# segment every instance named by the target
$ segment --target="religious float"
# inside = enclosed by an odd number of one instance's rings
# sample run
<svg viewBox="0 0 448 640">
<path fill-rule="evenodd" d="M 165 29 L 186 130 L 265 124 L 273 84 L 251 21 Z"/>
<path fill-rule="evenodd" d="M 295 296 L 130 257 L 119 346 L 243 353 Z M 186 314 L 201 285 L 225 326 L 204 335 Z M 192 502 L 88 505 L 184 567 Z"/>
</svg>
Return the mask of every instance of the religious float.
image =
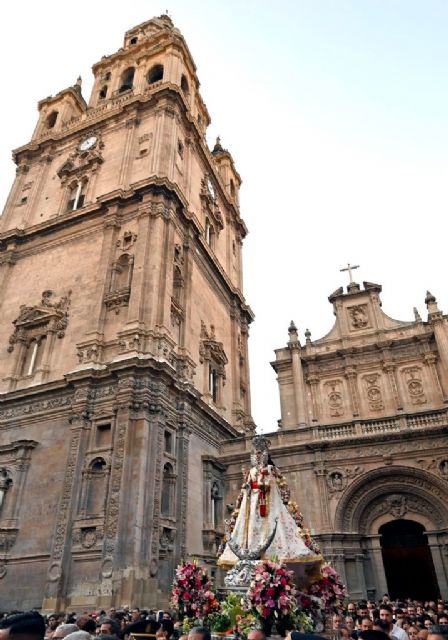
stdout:
<svg viewBox="0 0 448 640">
<path fill-rule="evenodd" d="M 303 517 L 296 503 L 292 500 L 286 480 L 269 455 L 269 441 L 261 434 L 252 439 L 251 468 L 244 476 L 242 487 L 231 516 L 226 522 L 226 533 L 222 547 L 219 552 L 218 565 L 226 570 L 223 589 L 216 592 L 206 571 L 194 560 L 178 565 L 173 586 L 171 605 L 177 610 L 186 633 L 191 626 L 202 624 L 209 627 L 214 635 L 226 636 L 231 635 L 244 639 L 252 628 L 262 628 L 269 637 L 274 624 L 276 633 L 283 636 L 288 630 L 322 631 L 325 617 L 341 605 L 346 594 L 345 589 L 336 571 L 325 561 L 317 544 L 304 526 Z"/>
</svg>

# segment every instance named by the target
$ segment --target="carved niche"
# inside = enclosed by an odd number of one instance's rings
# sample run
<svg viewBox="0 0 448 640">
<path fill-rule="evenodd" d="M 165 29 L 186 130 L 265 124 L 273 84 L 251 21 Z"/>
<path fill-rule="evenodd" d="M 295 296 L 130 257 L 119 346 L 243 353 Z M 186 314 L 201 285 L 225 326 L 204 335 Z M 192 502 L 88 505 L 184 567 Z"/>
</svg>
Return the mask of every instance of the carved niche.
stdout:
<svg viewBox="0 0 448 640">
<path fill-rule="evenodd" d="M 381 376 L 377 373 L 363 376 L 363 380 L 365 387 L 366 395 L 368 406 L 371 411 L 380 411 L 384 409 L 384 404 L 382 396 L 381 383 Z"/>
<path fill-rule="evenodd" d="M 215 364 L 217 368 L 217 372 L 223 381 L 226 379 L 225 366 L 228 362 L 228 360 L 223 347 L 223 343 L 217 341 L 215 335 L 215 329 L 213 325 L 210 325 L 210 330 L 208 330 L 204 322 L 201 320 L 201 337 L 199 351 L 199 360 L 201 364 L 209 362 Z"/>
<path fill-rule="evenodd" d="M 367 304 L 362 304 L 360 305 L 355 305 L 347 308 L 348 315 L 351 327 L 355 329 L 361 329 L 366 328 L 370 326 L 367 308 Z"/>
<path fill-rule="evenodd" d="M 10 337 L 8 351 L 12 352 L 17 342 L 28 342 L 37 336 L 51 332 L 56 334 L 58 338 L 63 338 L 68 324 L 71 290 L 66 295 L 56 299 L 52 290 L 45 290 L 42 293 L 41 303 L 33 306 L 21 305 L 19 314 L 16 320 L 13 321 L 14 331 Z"/>
<path fill-rule="evenodd" d="M 410 400 L 413 405 L 419 405 L 426 404 L 427 400 L 422 380 L 422 371 L 420 367 L 414 366 L 410 367 L 404 368 L 402 372 Z"/>
<path fill-rule="evenodd" d="M 112 264 L 109 291 L 105 296 L 104 301 L 107 308 L 115 311 L 116 315 L 120 313 L 120 308 L 128 305 L 130 297 L 134 262 L 134 256 L 131 252 L 137 239 L 137 235 L 131 231 L 125 231 L 121 237 L 116 242 L 117 249 L 120 254 Z"/>
<path fill-rule="evenodd" d="M 339 417 L 344 415 L 343 385 L 342 380 L 333 380 L 325 383 L 324 388 L 326 394 L 329 414 L 332 417 Z"/>
<path fill-rule="evenodd" d="M 350 479 L 351 480 L 363 472 L 363 468 L 358 465 L 354 467 L 346 467 L 343 469 L 334 469 L 327 472 L 326 477 L 327 486 L 330 493 L 337 493 L 343 491 L 347 485 Z"/>
</svg>

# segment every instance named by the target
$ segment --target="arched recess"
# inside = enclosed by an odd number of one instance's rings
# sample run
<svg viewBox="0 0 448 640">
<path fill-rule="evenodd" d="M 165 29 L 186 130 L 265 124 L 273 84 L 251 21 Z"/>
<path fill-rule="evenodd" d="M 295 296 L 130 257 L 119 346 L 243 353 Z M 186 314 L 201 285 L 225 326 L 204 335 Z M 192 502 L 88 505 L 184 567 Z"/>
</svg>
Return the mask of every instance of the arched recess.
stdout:
<svg viewBox="0 0 448 640">
<path fill-rule="evenodd" d="M 377 469 L 362 475 L 345 490 L 338 504 L 335 516 L 335 532 L 351 532 L 365 535 L 370 533 L 375 522 L 376 528 L 391 518 L 399 518 L 411 513 L 413 518 L 427 527 L 438 529 L 446 527 L 448 520 L 448 488 L 441 480 L 422 470 L 403 466 Z"/>
</svg>

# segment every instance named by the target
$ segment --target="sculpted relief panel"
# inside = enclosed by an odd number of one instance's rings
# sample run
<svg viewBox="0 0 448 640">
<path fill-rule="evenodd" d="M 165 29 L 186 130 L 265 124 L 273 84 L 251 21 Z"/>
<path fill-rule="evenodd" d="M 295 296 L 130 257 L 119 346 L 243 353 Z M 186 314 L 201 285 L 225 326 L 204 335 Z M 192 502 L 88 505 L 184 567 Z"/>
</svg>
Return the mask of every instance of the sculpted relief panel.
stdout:
<svg viewBox="0 0 448 640">
<path fill-rule="evenodd" d="M 343 380 L 333 380 L 324 383 L 324 394 L 326 399 L 328 415 L 331 417 L 340 417 L 344 415 L 344 407 L 343 384 Z"/>
<path fill-rule="evenodd" d="M 374 373 L 369 375 L 363 376 L 363 383 L 368 407 L 370 411 L 380 411 L 384 409 L 384 405 L 381 384 L 381 378 L 380 374 Z"/>
<path fill-rule="evenodd" d="M 428 403 L 424 389 L 422 378 L 422 369 L 416 365 L 412 367 L 403 368 L 402 373 L 410 402 L 414 405 L 422 405 Z"/>
<path fill-rule="evenodd" d="M 370 327 L 370 323 L 367 308 L 367 304 L 362 304 L 358 305 L 347 307 L 349 326 L 352 329 L 364 329 Z"/>
</svg>

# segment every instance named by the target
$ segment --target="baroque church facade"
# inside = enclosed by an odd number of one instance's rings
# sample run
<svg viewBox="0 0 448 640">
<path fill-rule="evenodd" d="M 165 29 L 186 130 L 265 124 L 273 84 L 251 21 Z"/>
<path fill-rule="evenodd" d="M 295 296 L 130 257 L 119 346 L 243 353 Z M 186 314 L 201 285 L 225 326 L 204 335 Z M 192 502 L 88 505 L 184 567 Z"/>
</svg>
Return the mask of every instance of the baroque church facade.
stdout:
<svg viewBox="0 0 448 640">
<path fill-rule="evenodd" d="M 93 65 L 94 83 L 88 104 L 82 95 L 80 82 L 38 103 L 38 122 L 30 142 L 14 151 L 17 174 L 1 220 L 0 251 L 0 337 L 0 586 L 3 609 L 41 607 L 46 611 L 114 605 L 157 606 L 166 602 L 176 562 L 190 553 L 211 562 L 221 534 L 217 523 L 223 521 L 224 483 L 219 453 L 222 442 L 255 430 L 251 417 L 247 341 L 252 312 L 243 297 L 241 250 L 247 230 L 239 211 L 238 194 L 241 181 L 230 153 L 217 143 L 211 152 L 204 137 L 211 118 L 202 99 L 195 65 L 184 38 L 166 14 L 137 26 L 125 34 L 122 48 Z"/>
<path fill-rule="evenodd" d="M 195 65 L 186 42 L 168 16 L 160 16 L 126 32 L 122 48 L 93 65 L 94 84 L 88 104 L 83 97 L 80 82 L 38 103 L 39 118 L 31 141 L 13 152 L 18 171 L 0 223 L 0 588 L 3 608 L 83 609 L 128 604 L 153 607 L 166 604 L 174 568 L 181 557 L 197 556 L 215 572 L 216 552 L 224 534 L 224 520 L 241 483 L 241 467 L 247 466 L 255 426 L 251 417 L 247 330 L 254 316 L 242 293 L 242 244 L 247 231 L 239 209 L 240 178 L 230 153 L 218 142 L 211 152 L 204 138 L 210 117 L 200 94 Z M 286 473 L 293 494 L 325 555 L 340 572 L 353 597 L 380 597 L 384 592 L 401 593 L 404 584 L 392 581 L 397 572 L 408 581 L 403 560 L 412 560 L 418 576 L 434 594 L 448 597 L 448 458 L 446 401 L 448 397 L 448 320 L 428 293 L 428 319 L 398 322 L 382 313 L 379 284 L 350 285 L 329 296 L 337 320 L 331 332 L 320 340 L 300 342 L 296 327 L 291 323 L 287 346 L 277 350 L 273 365 L 278 377 L 281 405 L 280 429 L 269 435 L 274 462 Z M 400 553 L 396 540 L 409 542 Z"/>
<path fill-rule="evenodd" d="M 271 442 L 271 456 L 287 477 L 291 491 L 325 556 L 339 572 L 352 598 L 378 600 L 387 592 L 393 599 L 411 597 L 424 600 L 448 595 L 448 316 L 443 314 L 431 292 L 426 295 L 427 316 L 424 320 L 415 309 L 415 321 L 405 322 L 392 319 L 381 308 L 381 286 L 365 281 L 363 288 L 352 281 L 345 292 L 342 287 L 329 296 L 336 322 L 327 336 L 313 341 L 307 329 L 304 344 L 300 342 L 297 327 L 291 322 L 287 345 L 276 350 L 272 365 L 277 375 L 281 405 L 281 419 L 278 431 L 266 435 Z M 228 463 L 229 494 L 234 495 L 240 482 L 240 465 L 247 455 L 238 452 L 238 443 L 229 443 L 221 462 Z"/>
</svg>

